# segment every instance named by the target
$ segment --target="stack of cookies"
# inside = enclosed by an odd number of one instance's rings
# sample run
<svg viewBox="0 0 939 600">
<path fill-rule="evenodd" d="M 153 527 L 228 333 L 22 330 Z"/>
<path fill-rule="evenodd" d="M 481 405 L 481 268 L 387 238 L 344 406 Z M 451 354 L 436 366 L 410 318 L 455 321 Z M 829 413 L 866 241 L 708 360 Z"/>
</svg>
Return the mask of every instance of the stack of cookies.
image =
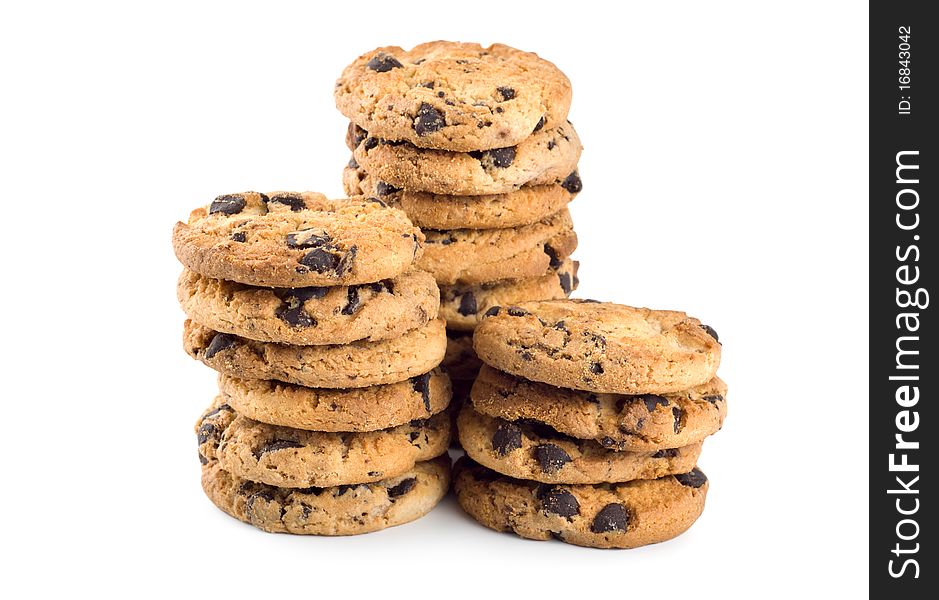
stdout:
<svg viewBox="0 0 939 600">
<path fill-rule="evenodd" d="M 330 200 L 317 193 L 246 193 L 219 196 L 208 206 L 194 210 L 187 223 L 177 223 L 172 236 L 176 255 L 186 268 L 178 283 L 178 298 L 186 315 L 184 348 L 194 358 L 219 372 L 219 394 L 197 423 L 203 488 L 211 500 L 227 514 L 267 531 L 327 535 L 366 533 L 407 522 L 426 514 L 446 493 L 449 481 L 449 416 L 444 412 L 452 396 L 448 377 L 438 368 L 446 348 L 445 324 L 438 316 L 440 294 L 432 276 L 414 266 L 422 254 L 424 236 L 401 211 L 368 200 Z"/>
<path fill-rule="evenodd" d="M 405 211 L 426 237 L 426 249 L 418 265 L 432 274 L 441 289 L 441 314 L 446 320 L 451 343 L 444 364 L 453 379 L 456 399 L 470 386 L 480 365 L 472 353 L 471 333 L 487 308 L 533 300 L 566 298 L 577 285 L 576 264 L 568 258 L 578 243 L 566 205 L 583 188 L 576 168 L 583 147 L 567 117 L 571 99 L 570 81 L 555 65 L 532 54 L 498 44 L 486 48 L 470 43 L 431 42 L 406 51 L 398 47 L 382 47 L 362 55 L 344 70 L 334 89 L 337 107 L 350 121 L 346 142 L 354 154 L 344 172 L 345 193 L 373 197 Z"/>
<path fill-rule="evenodd" d="M 458 419 L 460 440 L 466 453 L 454 468 L 454 486 L 460 504 L 474 519 L 491 528 L 538 540 L 556 538 L 579 546 L 629 548 L 667 540 L 687 530 L 702 512 L 709 482 L 696 465 L 704 439 L 719 430 L 726 413 L 726 386 L 716 375 L 722 349 L 714 330 L 681 312 L 649 310 L 593 301 L 559 300 L 490 308 L 474 333 L 474 347 L 484 364 Z"/>
</svg>

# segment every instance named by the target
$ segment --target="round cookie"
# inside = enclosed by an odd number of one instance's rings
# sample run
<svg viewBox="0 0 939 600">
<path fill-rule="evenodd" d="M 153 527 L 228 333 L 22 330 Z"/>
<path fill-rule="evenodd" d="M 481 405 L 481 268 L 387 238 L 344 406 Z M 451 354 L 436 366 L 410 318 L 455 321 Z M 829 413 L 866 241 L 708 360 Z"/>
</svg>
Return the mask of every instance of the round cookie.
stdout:
<svg viewBox="0 0 939 600">
<path fill-rule="evenodd" d="M 555 538 L 567 543 L 594 548 L 633 548 L 669 540 L 686 531 L 702 513 L 708 488 L 707 477 L 696 467 L 688 473 L 655 479 L 596 485 L 551 485 L 516 479 L 500 475 L 464 457 L 457 461 L 453 471 L 454 488 L 459 504 L 471 516 L 483 525 L 497 531 L 512 532 L 524 538 L 539 540 Z"/>
<path fill-rule="evenodd" d="M 444 320 L 438 319 L 395 338 L 376 342 L 360 341 L 339 345 L 302 346 L 255 341 L 225 333 L 220 333 L 189 320 L 184 325 L 184 348 L 189 355 L 220 372 L 246 379 L 272 379 L 312 387 L 339 388 L 357 388 L 397 382 L 426 373 L 438 365 L 445 356 L 447 341 Z"/>
<path fill-rule="evenodd" d="M 177 223 L 173 231 L 173 245 L 178 259 L 189 269 L 207 277 L 261 286 L 294 287 L 350 285 L 374 282 L 394 277 L 405 271 L 419 257 L 423 236 L 402 212 L 379 203 L 361 199 L 328 200 L 323 195 L 311 192 L 276 192 L 269 194 L 247 192 L 219 196 L 208 206 L 193 210 L 187 223 Z"/>
<path fill-rule="evenodd" d="M 216 460 L 202 466 L 202 486 L 207 496 L 217 507 L 231 516 L 268 532 L 316 535 L 351 535 L 372 532 L 412 521 L 428 513 L 445 495 L 448 489 L 450 459 L 446 453 L 433 460 L 420 462 L 403 474 L 376 482 L 329 487 L 285 488 L 245 480 L 224 470 Z"/>
<path fill-rule="evenodd" d="M 686 446 L 698 443 L 721 428 L 727 411 L 726 399 L 727 385 L 718 377 L 687 390 L 662 394 L 622 395 L 586 392 L 553 386 L 518 378 L 484 365 L 480 370 L 471 391 L 472 402 L 478 412 L 510 421 L 529 419 L 546 425 L 564 434 L 583 440 L 594 440 L 605 448 L 622 451 L 649 452 Z"/>
<path fill-rule="evenodd" d="M 558 269 L 577 246 L 577 239 L 569 213 L 566 209 L 538 223 L 509 229 L 475 230 L 471 229 L 451 230 L 425 230 L 426 244 L 424 256 L 418 262 L 419 267 L 431 273 L 439 285 L 476 284 L 508 279 L 517 279 L 544 276 L 551 269 Z"/>
<path fill-rule="evenodd" d="M 507 228 L 530 224 L 541 220 L 564 209 L 582 188 L 577 174 L 566 184 L 570 191 L 559 184 L 528 186 L 503 194 L 471 195 L 443 195 L 399 189 L 367 174 L 354 160 L 343 171 L 344 190 L 351 196 L 362 195 L 376 197 L 393 207 L 403 210 L 414 224 L 423 229 L 490 229 Z"/>
<path fill-rule="evenodd" d="M 310 388 L 277 381 L 242 379 L 223 374 L 219 375 L 219 389 L 224 401 L 241 414 L 259 422 L 314 431 L 337 432 L 372 431 L 398 426 L 413 420 L 427 418 L 443 410 L 448 406 L 452 393 L 449 378 L 439 368 L 428 373 L 400 382 L 363 388 L 343 389 Z"/>
<path fill-rule="evenodd" d="M 471 383 L 475 379 L 482 364 L 476 355 L 473 349 L 471 332 L 455 331 L 447 331 L 447 345 L 445 355 L 441 365 L 454 381 L 467 381 Z"/>
<path fill-rule="evenodd" d="M 372 432 L 346 433 L 315 432 L 263 424 L 239 415 L 225 426 L 218 440 L 219 424 L 216 419 L 200 422 L 196 428 L 202 456 L 213 455 L 223 469 L 240 478 L 281 487 L 325 487 L 343 484 L 373 482 L 399 475 L 414 467 L 414 463 L 434 458 L 447 450 L 450 437 L 450 414 L 442 412 L 426 420 L 414 421 L 394 428 Z M 217 400 L 212 409 L 218 408 L 222 400 Z"/>
<path fill-rule="evenodd" d="M 534 54 L 497 43 L 485 48 L 477 44 L 437 41 L 419 45 L 407 51 L 399 47 L 382 47 L 364 54 L 343 70 L 334 91 L 337 108 L 350 120 L 388 139 L 409 141 L 420 147 L 464 151 L 503 147 L 519 143 L 534 131 L 566 121 L 572 93 L 569 80 L 556 66 Z"/>
<path fill-rule="evenodd" d="M 467 455 L 479 463 L 502 474 L 517 478 L 547 483 L 590 484 L 623 482 L 638 479 L 654 479 L 668 475 L 686 473 L 693 469 L 700 454 L 702 443 L 697 443 L 685 447 L 643 452 L 616 451 L 605 448 L 593 440 L 580 440 L 563 434 L 540 422 L 520 420 L 513 422 L 477 413 L 468 402 L 461 410 L 457 421 L 460 441 Z"/>
<path fill-rule="evenodd" d="M 439 292 L 433 277 L 425 272 L 413 269 L 394 278 L 361 285 L 295 288 L 266 288 L 206 277 L 185 269 L 177 283 L 177 297 L 184 311 L 192 320 L 218 331 L 260 341 L 279 342 L 298 345 L 345 344 L 360 340 L 375 341 L 395 338 L 436 318 L 439 306 Z"/>
<path fill-rule="evenodd" d="M 376 137 L 361 129 L 353 129 L 347 136 L 347 143 L 353 151 L 354 162 L 377 179 L 397 188 L 449 195 L 505 194 L 526 186 L 558 184 L 572 193 L 578 193 L 582 185 L 576 169 L 583 147 L 572 125 L 565 123 L 553 128 L 546 128 L 533 134 L 516 145 L 483 151 L 459 152 L 418 148 L 406 142 L 395 142 Z"/>
<path fill-rule="evenodd" d="M 509 373 L 556 386 L 597 392 L 627 394 L 677 392 L 707 382 L 714 377 L 720 362 L 721 348 L 714 330 L 682 312 L 654 310 L 586 300 L 567 299 L 524 303 L 512 307 L 490 308 L 475 331 L 474 348 L 484 362 Z"/>
<path fill-rule="evenodd" d="M 501 281 L 472 285 L 441 286 L 440 290 L 441 300 L 440 313 L 451 330 L 472 331 L 482 318 L 486 311 L 495 306 L 513 305 L 527 301 L 566 298 L 580 284 L 577 275 L 579 262 L 566 259 L 558 268 L 540 277 Z"/>
</svg>

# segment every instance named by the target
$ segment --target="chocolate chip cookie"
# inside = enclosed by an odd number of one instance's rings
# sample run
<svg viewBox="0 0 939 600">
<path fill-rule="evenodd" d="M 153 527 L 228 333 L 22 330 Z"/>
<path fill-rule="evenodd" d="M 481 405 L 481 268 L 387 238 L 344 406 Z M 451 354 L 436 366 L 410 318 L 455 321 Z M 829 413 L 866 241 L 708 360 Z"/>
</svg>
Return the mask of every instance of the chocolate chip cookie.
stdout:
<svg viewBox="0 0 939 600">
<path fill-rule="evenodd" d="M 393 142 L 373 135 L 363 130 L 354 129 L 347 137 L 347 143 L 353 151 L 354 162 L 377 179 L 396 188 L 448 195 L 504 194 L 517 190 L 524 185 L 559 185 L 572 193 L 580 192 L 582 184 L 576 168 L 583 148 L 571 123 L 564 123 L 552 128 L 546 128 L 533 134 L 516 145 L 482 151 L 460 152 L 419 148 L 407 142 Z"/>
<path fill-rule="evenodd" d="M 651 452 L 697 444 L 720 429 L 726 415 L 727 386 L 718 376 L 703 384 L 682 391 L 657 394 L 620 395 L 588 392 L 556 387 L 515 377 L 485 365 L 480 370 L 471 392 L 474 407 L 479 413 L 512 421 L 523 419 L 536 421 L 578 439 L 594 440 L 607 449 L 636 452 Z"/>
<path fill-rule="evenodd" d="M 518 144 L 534 131 L 564 123 L 571 101 L 571 83 L 556 66 L 534 54 L 498 44 L 483 48 L 477 44 L 439 41 L 419 45 L 410 50 L 394 47 L 382 47 L 363 54 L 343 71 L 334 91 L 337 107 L 347 118 L 387 139 L 408 141 L 420 147 L 464 151 L 497 148 Z"/>
<path fill-rule="evenodd" d="M 694 468 L 701 450 L 701 442 L 688 446 L 655 451 L 635 452 L 609 450 L 593 440 L 580 440 L 564 434 L 542 423 L 522 419 L 513 422 L 484 415 L 474 410 L 471 404 L 465 404 L 458 417 L 459 440 L 467 455 L 479 463 L 502 474 L 517 478 L 547 483 L 592 484 L 659 478 L 666 475 L 686 473 Z"/>
<path fill-rule="evenodd" d="M 398 426 L 416 419 L 424 419 L 444 410 L 448 405 L 452 394 L 449 378 L 439 368 L 428 373 L 397 383 L 350 389 L 311 388 L 277 381 L 242 379 L 223 374 L 219 375 L 219 389 L 224 401 L 239 413 L 259 422 L 307 430 L 333 432 L 372 431 Z"/>
<path fill-rule="evenodd" d="M 240 478 L 226 471 L 214 460 L 202 467 L 202 486 L 207 496 L 217 507 L 231 516 L 268 532 L 316 535 L 352 535 L 372 532 L 412 521 L 428 513 L 445 495 L 448 489 L 450 459 L 446 453 L 433 460 L 416 463 L 413 468 L 399 475 L 375 482 L 327 487 L 289 488 L 277 487 Z"/>
<path fill-rule="evenodd" d="M 622 483 L 587 485 L 554 485 L 516 479 L 501 475 L 464 457 L 454 467 L 454 487 L 460 506 L 480 523 L 494 530 L 512 532 L 527 539 L 546 540 L 554 538 L 567 543 L 596 548 L 633 548 L 672 539 L 687 530 L 697 519 L 703 510 L 709 481 L 697 467 L 687 473 L 648 480 L 638 480 Z"/>
<path fill-rule="evenodd" d="M 405 190 L 391 185 L 367 174 L 353 159 L 343 172 L 343 182 L 346 193 L 352 196 L 361 195 L 378 198 L 389 205 L 404 211 L 415 225 L 423 229 L 492 229 L 516 227 L 537 222 L 564 209 L 582 188 L 578 174 L 573 174 L 566 187 L 557 184 L 522 187 L 515 191 L 502 194 L 472 195 L 445 195 Z"/>
<path fill-rule="evenodd" d="M 474 344 L 476 352 L 484 362 L 509 373 L 556 386 L 605 393 L 632 394 L 678 392 L 706 383 L 714 377 L 720 361 L 721 349 L 715 330 L 682 312 L 636 308 L 610 303 L 569 299 L 524 303 L 514 306 L 489 309 L 475 331 Z"/>
<path fill-rule="evenodd" d="M 187 223 L 177 223 L 173 232 L 173 243 L 177 258 L 189 269 L 207 277 L 230 280 L 257 286 L 292 287 L 351 285 L 375 282 L 395 277 L 405 271 L 420 255 L 423 236 L 402 211 L 362 199 L 328 200 L 323 195 L 311 192 L 276 192 L 268 194 L 247 192 L 219 196 L 210 205 L 192 211 Z"/>
<path fill-rule="evenodd" d="M 418 263 L 419 267 L 431 273 L 439 285 L 478 284 L 508 279 L 516 279 L 545 276 L 551 269 L 560 268 L 577 246 L 577 239 L 569 213 L 566 209 L 537 223 L 516 228 L 479 230 L 471 229 L 449 230 L 425 230 L 426 245 L 424 254 Z"/>
<path fill-rule="evenodd" d="M 472 285 L 441 286 L 440 290 L 441 298 L 440 315 L 446 320 L 448 328 L 452 330 L 473 331 L 486 311 L 495 306 L 508 306 L 528 301 L 566 298 L 577 288 L 579 281 L 577 277 L 578 262 L 566 259 L 559 267 L 540 277 L 501 281 Z"/>
<path fill-rule="evenodd" d="M 226 471 L 240 478 L 281 487 L 324 487 L 345 484 L 373 482 L 397 476 L 413 468 L 415 463 L 435 458 L 447 450 L 450 436 L 450 416 L 445 411 L 425 420 L 414 421 L 394 428 L 370 432 L 350 433 L 314 432 L 264 424 L 239 415 L 226 424 L 219 423 L 217 416 L 224 413 L 222 400 L 218 397 L 206 414 L 211 416 L 197 422 L 196 430 L 202 457 L 213 456 Z"/>
<path fill-rule="evenodd" d="M 423 326 L 436 317 L 439 306 L 439 292 L 432 275 L 412 269 L 393 278 L 367 284 L 328 287 L 276 288 L 257 287 L 203 276 L 188 270 L 183 271 L 177 283 L 177 297 L 184 311 L 192 320 L 218 331 L 260 341 L 289 343 L 297 345 L 346 344 L 360 340 L 375 341 L 391 339 Z"/>
<path fill-rule="evenodd" d="M 313 387 L 340 388 L 356 388 L 397 382 L 426 373 L 438 365 L 445 356 L 447 341 L 444 320 L 438 319 L 394 338 L 377 342 L 359 341 L 338 345 L 300 346 L 256 341 L 212 330 L 189 320 L 185 321 L 183 341 L 186 353 L 219 372 L 246 379 L 271 379 Z"/>
</svg>

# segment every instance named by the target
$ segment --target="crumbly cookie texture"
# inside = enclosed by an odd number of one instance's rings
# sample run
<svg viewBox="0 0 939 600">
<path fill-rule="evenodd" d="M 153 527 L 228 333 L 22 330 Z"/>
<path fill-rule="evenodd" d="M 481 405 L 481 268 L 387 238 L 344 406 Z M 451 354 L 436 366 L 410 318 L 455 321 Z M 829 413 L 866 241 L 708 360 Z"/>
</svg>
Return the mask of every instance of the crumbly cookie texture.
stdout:
<svg viewBox="0 0 939 600">
<path fill-rule="evenodd" d="M 512 421 L 526 419 L 538 422 L 578 439 L 595 441 L 605 448 L 622 451 L 647 452 L 677 448 L 698 443 L 721 428 L 727 412 L 727 386 L 718 376 L 703 384 L 682 391 L 653 394 L 624 395 L 588 392 L 556 387 L 515 377 L 485 365 L 480 370 L 471 391 L 473 406 L 479 413 Z"/>
<path fill-rule="evenodd" d="M 212 330 L 189 320 L 185 322 L 183 339 L 185 351 L 191 356 L 219 372 L 246 379 L 272 379 L 312 387 L 339 388 L 357 388 L 397 382 L 426 373 L 438 365 L 445 356 L 447 341 L 444 320 L 437 319 L 395 338 L 376 342 L 360 341 L 337 345 L 302 346 L 256 341 Z"/>
<path fill-rule="evenodd" d="M 187 223 L 177 223 L 173 232 L 173 243 L 177 258 L 189 269 L 207 277 L 230 280 L 257 286 L 293 287 L 350 285 L 369 283 L 395 277 L 405 271 L 420 255 L 423 236 L 401 211 L 365 199 L 329 200 L 321 194 L 310 192 L 273 192 L 269 194 L 247 192 L 219 196 L 210 205 L 192 211 Z"/>
<path fill-rule="evenodd" d="M 223 374 L 219 375 L 219 389 L 224 401 L 241 414 L 259 422 L 315 431 L 342 432 L 373 431 L 398 426 L 416 419 L 425 419 L 444 410 L 448 406 L 452 393 L 449 378 L 439 368 L 428 373 L 397 383 L 350 389 L 311 388 L 277 381 L 243 379 Z"/>
<path fill-rule="evenodd" d="M 344 344 L 360 340 L 373 341 L 392 339 L 425 325 L 437 316 L 439 305 L 439 291 L 432 275 L 422 271 L 412 269 L 393 278 L 367 284 L 325 287 L 285 288 L 258 287 L 203 276 L 187 269 L 183 272 L 177 283 L 177 297 L 184 311 L 192 320 L 218 331 L 260 341 L 289 343 L 297 345 Z"/>
<path fill-rule="evenodd" d="M 378 198 L 389 205 L 404 211 L 415 225 L 423 229 L 494 229 L 516 227 L 537 222 L 564 209 L 582 188 L 579 175 L 575 173 L 566 183 L 566 187 L 559 184 L 525 186 L 514 191 L 502 194 L 468 195 L 446 195 L 412 191 L 395 187 L 370 175 L 356 163 L 354 157 L 343 171 L 344 190 L 351 196 L 361 195 Z"/>
<path fill-rule="evenodd" d="M 566 258 L 559 267 L 540 277 L 501 281 L 472 285 L 441 286 L 440 291 L 441 298 L 440 315 L 446 320 L 449 330 L 472 331 L 488 310 L 495 306 L 507 306 L 529 301 L 567 298 L 579 283 L 577 275 L 579 263 Z"/>
<path fill-rule="evenodd" d="M 593 440 L 581 440 L 565 435 L 542 423 L 521 419 L 513 422 L 484 415 L 474 410 L 471 404 L 465 404 L 460 412 L 457 423 L 461 445 L 469 456 L 482 465 L 508 476 L 545 483 L 591 484 L 623 482 L 638 479 L 653 479 L 669 475 L 686 473 L 694 468 L 701 450 L 701 442 L 687 446 L 656 451 L 634 452 L 609 450 Z"/>
<path fill-rule="evenodd" d="M 452 380 L 473 383 L 482 364 L 472 348 L 472 332 L 447 330 L 447 345 L 445 355 L 441 366 L 450 376 Z M 466 388 L 467 394 L 470 389 Z"/>
<path fill-rule="evenodd" d="M 420 147 L 465 151 L 498 148 L 517 144 L 534 132 L 566 121 L 571 99 L 570 81 L 556 66 L 533 53 L 525 52 L 500 44 L 484 47 L 479 44 L 438 41 L 422 44 L 407 51 L 399 47 L 382 47 L 363 54 L 345 69 L 336 84 L 335 97 L 337 108 L 353 122 L 388 139 L 408 141 Z"/>
<path fill-rule="evenodd" d="M 558 485 L 533 482 L 503 476 L 464 457 L 454 465 L 454 488 L 459 504 L 471 516 L 485 526 L 497 531 L 512 532 L 527 539 L 546 540 L 554 538 L 567 543 L 594 548 L 633 548 L 672 539 L 687 530 L 697 519 L 703 510 L 708 487 L 707 477 L 696 467 L 688 473 L 647 480 L 638 480 L 622 483 L 587 485 Z"/>
<path fill-rule="evenodd" d="M 636 308 L 610 303 L 567 299 L 524 303 L 518 305 L 489 309 L 475 331 L 474 346 L 479 357 L 493 367 L 531 380 L 544 382 L 556 386 L 605 393 L 631 394 L 676 392 L 706 383 L 714 377 L 720 363 L 721 349 L 715 330 L 682 312 Z"/>
<path fill-rule="evenodd" d="M 583 187 L 576 168 L 582 151 L 582 145 L 571 123 L 564 123 L 553 128 L 540 130 L 513 146 L 482 151 L 462 152 L 422 149 L 405 142 L 395 142 L 384 139 L 354 126 L 347 135 L 347 145 L 352 149 L 354 162 L 379 180 L 398 188 L 448 195 L 504 194 L 517 190 L 524 185 L 531 186 L 556 184 L 575 194 Z"/>
<path fill-rule="evenodd" d="M 218 397 L 196 426 L 201 456 L 211 455 L 218 460 L 222 468 L 240 478 L 281 487 L 325 487 L 343 484 L 366 483 L 397 476 L 413 468 L 415 463 L 431 459 L 447 451 L 450 435 L 450 415 L 443 411 L 426 420 L 417 420 L 394 428 L 372 432 L 346 433 L 315 432 L 268 425 L 238 415 L 224 424 L 220 419 L 228 407 Z"/>
<path fill-rule="evenodd" d="M 450 230 L 425 230 L 426 244 L 424 256 L 418 262 L 419 267 L 431 273 L 439 285 L 477 284 L 509 279 L 517 279 L 543 276 L 553 269 L 560 268 L 568 256 L 576 249 L 577 240 L 569 212 L 565 209 L 535 224 L 506 229 L 476 230 L 472 229 Z"/>
<path fill-rule="evenodd" d="M 217 507 L 231 516 L 268 532 L 316 535 L 352 535 L 372 532 L 412 521 L 428 513 L 445 495 L 448 489 L 450 459 L 446 453 L 433 460 L 416 463 L 413 468 L 397 476 L 374 482 L 327 487 L 285 488 L 250 481 L 236 476 L 223 469 L 217 460 L 202 466 L 202 486 L 207 496 Z"/>
</svg>

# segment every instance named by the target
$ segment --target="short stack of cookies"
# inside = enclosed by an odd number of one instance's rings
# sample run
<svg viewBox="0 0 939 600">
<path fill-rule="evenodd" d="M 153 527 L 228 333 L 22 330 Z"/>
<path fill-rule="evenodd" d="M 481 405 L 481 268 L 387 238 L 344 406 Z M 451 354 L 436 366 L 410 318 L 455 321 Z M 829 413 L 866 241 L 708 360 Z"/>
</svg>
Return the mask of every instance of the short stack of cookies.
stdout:
<svg viewBox="0 0 939 600">
<path fill-rule="evenodd" d="M 441 291 L 441 315 L 446 319 L 450 343 L 444 365 L 453 380 L 457 401 L 470 386 L 480 365 L 472 353 L 471 333 L 487 308 L 534 300 L 566 298 L 577 285 L 577 264 L 568 258 L 578 244 L 567 205 L 582 187 L 577 168 L 582 148 L 574 128 L 567 120 L 572 94 L 569 80 L 555 65 L 535 55 L 500 44 L 484 47 L 477 44 L 438 41 L 407 50 L 397 47 L 381 47 L 361 56 L 345 69 L 335 87 L 336 107 L 351 121 L 345 141 L 354 154 L 343 173 L 346 194 L 368 196 L 404 210 L 426 237 L 426 249 L 418 264 L 433 275 Z"/>
<path fill-rule="evenodd" d="M 555 538 L 576 545 L 604 548 L 631 548 L 670 539 L 686 531 L 702 512 L 709 481 L 696 465 L 705 438 L 719 430 L 726 415 L 726 386 L 716 375 L 722 349 L 714 330 L 682 312 L 650 310 L 584 300 L 556 300 L 490 308 L 474 333 L 474 349 L 484 364 L 458 419 L 459 437 L 466 454 L 454 467 L 454 486 L 460 505 L 475 519 L 490 528 L 540 540 Z"/>
<path fill-rule="evenodd" d="M 187 316 L 183 345 L 191 356 L 219 372 L 219 394 L 196 424 L 204 491 L 226 513 L 266 531 L 324 535 L 345 535 L 369 532 L 411 521 L 427 513 L 448 491 L 450 419 L 445 412 L 451 397 L 449 378 L 438 368 L 446 348 L 445 325 L 438 317 L 439 292 L 432 276 L 414 267 L 423 250 L 423 233 L 400 211 L 366 199 L 331 200 L 313 192 L 264 194 L 248 192 L 217 197 L 210 205 L 193 211 L 187 223 L 177 223 L 172 236 L 176 255 L 186 268 L 178 282 L 178 298 Z"/>
</svg>

